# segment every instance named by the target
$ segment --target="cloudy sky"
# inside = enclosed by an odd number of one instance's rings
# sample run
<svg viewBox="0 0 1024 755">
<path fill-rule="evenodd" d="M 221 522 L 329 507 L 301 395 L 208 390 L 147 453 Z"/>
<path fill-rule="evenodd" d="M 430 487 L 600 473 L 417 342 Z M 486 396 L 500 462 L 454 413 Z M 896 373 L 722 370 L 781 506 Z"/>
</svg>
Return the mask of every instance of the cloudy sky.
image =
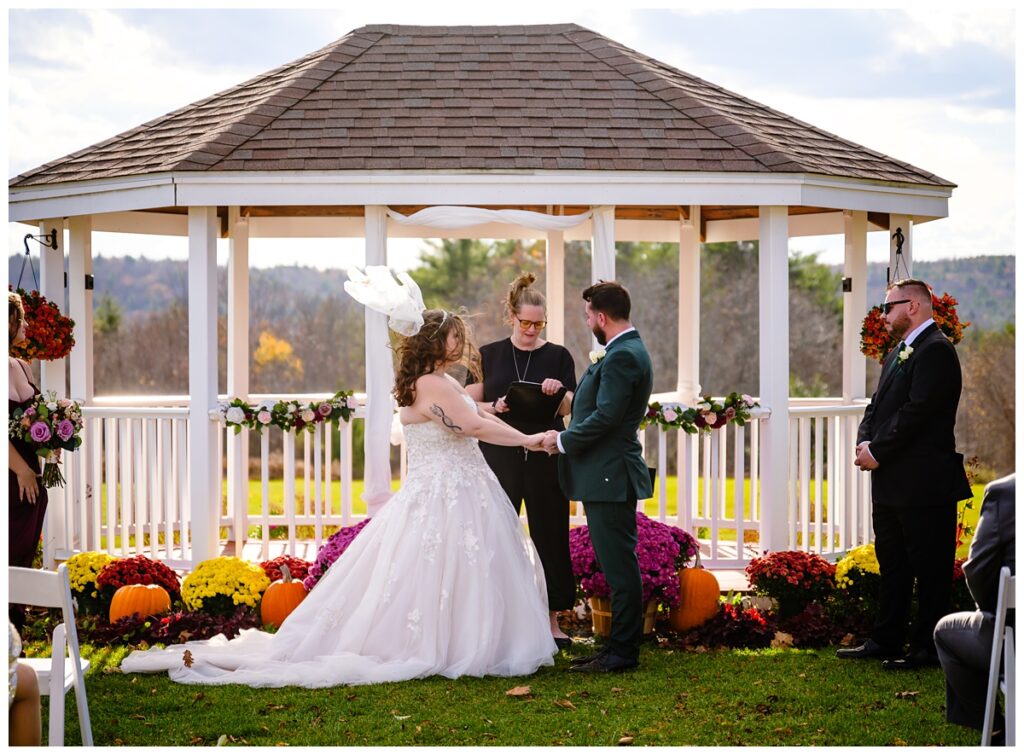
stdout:
<svg viewBox="0 0 1024 755">
<path fill-rule="evenodd" d="M 1015 253 L 1014 92 L 1016 17 L 1009 8 L 891 10 L 779 9 L 706 11 L 667 9 L 598 11 L 558 4 L 556 10 L 520 5 L 451 9 L 423 3 L 396 11 L 388 4 L 362 4 L 354 10 L 17 10 L 8 12 L 9 67 L 8 176 L 94 143 L 304 55 L 367 23 L 449 24 L 577 23 L 662 61 L 854 141 L 926 169 L 958 184 L 949 205 L 950 217 L 915 228 L 915 259 Z M 97 233 L 93 253 L 185 257 L 184 240 Z M 793 250 L 822 252 L 822 261 L 841 262 L 842 246 L 838 236 L 792 240 Z M 277 242 L 253 240 L 252 262 L 262 266 L 281 259 Z M 332 241 L 306 243 L 301 262 L 322 265 Z M 869 260 L 887 259 L 885 233 L 870 234 Z M 20 249 L 26 226 L 9 224 L 10 249 Z M 418 242 L 395 242 L 406 259 Z"/>
</svg>

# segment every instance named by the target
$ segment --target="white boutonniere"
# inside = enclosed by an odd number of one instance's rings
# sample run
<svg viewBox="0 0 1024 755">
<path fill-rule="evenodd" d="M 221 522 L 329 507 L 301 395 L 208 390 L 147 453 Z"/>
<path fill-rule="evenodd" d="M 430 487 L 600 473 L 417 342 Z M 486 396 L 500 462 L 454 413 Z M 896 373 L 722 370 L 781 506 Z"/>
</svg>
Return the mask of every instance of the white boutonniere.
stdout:
<svg viewBox="0 0 1024 755">
<path fill-rule="evenodd" d="M 897 358 L 899 365 L 903 365 L 906 361 L 912 354 L 914 350 L 912 346 L 906 345 L 898 354 Z"/>
<path fill-rule="evenodd" d="M 602 348 L 598 348 L 600 349 L 593 350 L 589 352 L 589 359 L 592 364 L 596 364 L 602 359 L 606 356 L 606 350 Z"/>
</svg>

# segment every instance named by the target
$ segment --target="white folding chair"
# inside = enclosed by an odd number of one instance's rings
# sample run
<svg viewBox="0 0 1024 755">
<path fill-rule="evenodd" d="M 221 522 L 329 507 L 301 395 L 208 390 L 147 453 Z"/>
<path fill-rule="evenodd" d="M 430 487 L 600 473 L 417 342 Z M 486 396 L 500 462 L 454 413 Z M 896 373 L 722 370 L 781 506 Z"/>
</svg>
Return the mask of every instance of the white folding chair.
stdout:
<svg viewBox="0 0 1024 755">
<path fill-rule="evenodd" d="M 1014 713 L 1015 695 L 1015 655 L 1013 641 L 1013 628 L 1006 626 L 1007 610 L 1015 608 L 1015 579 L 1008 567 L 1003 567 L 1000 571 L 993 637 L 992 651 L 990 661 L 985 713 L 983 725 L 981 746 L 990 746 L 993 731 L 998 691 L 1003 691 L 1006 726 L 1006 742 L 1008 746 L 1015 744 L 1015 717 Z M 1005 653 L 1005 671 L 1004 678 L 1000 679 L 1000 662 Z"/>
<path fill-rule="evenodd" d="M 35 670 L 39 681 L 40 694 L 50 696 L 49 711 L 48 745 L 53 746 L 64 746 L 65 692 L 74 687 L 83 746 L 93 746 L 84 678 L 84 674 L 90 663 L 81 660 L 68 574 L 66 564 L 60 564 L 55 572 L 9 566 L 9 603 L 61 609 L 63 622 L 54 629 L 52 640 L 52 654 L 50 658 L 37 658 L 19 659 Z"/>
</svg>

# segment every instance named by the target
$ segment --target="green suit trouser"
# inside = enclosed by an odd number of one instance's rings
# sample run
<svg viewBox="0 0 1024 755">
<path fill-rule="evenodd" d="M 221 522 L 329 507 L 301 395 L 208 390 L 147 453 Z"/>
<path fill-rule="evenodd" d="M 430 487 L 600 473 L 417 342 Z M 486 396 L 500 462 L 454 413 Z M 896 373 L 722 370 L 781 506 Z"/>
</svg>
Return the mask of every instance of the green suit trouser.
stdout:
<svg viewBox="0 0 1024 755">
<path fill-rule="evenodd" d="M 589 533 L 601 569 L 611 590 L 611 629 L 607 647 L 614 655 L 633 660 L 638 660 L 643 625 L 642 584 L 636 549 L 637 542 L 636 499 L 630 501 L 606 502 L 584 501 Z"/>
</svg>

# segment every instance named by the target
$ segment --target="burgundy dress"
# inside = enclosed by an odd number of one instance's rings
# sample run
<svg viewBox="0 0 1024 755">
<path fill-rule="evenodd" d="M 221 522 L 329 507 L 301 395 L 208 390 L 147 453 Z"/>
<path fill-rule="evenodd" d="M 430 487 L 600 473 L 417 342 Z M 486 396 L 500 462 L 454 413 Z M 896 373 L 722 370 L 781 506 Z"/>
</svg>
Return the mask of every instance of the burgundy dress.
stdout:
<svg viewBox="0 0 1024 755">
<path fill-rule="evenodd" d="M 13 470 L 9 469 L 9 566 L 31 567 L 40 541 L 48 499 L 47 492 L 40 482 L 38 495 L 34 504 L 21 500 L 17 476 Z M 28 444 L 20 439 L 10 438 L 10 442 L 21 456 L 37 474 L 41 472 L 41 461 Z M 24 613 L 21 606 L 11 605 L 9 609 L 9 618 L 20 631 L 24 624 Z M 34 390 L 33 397 L 24 401 L 9 400 L 9 418 L 16 409 L 25 407 L 33 401 L 38 394 L 38 388 L 28 379 Z"/>
</svg>

